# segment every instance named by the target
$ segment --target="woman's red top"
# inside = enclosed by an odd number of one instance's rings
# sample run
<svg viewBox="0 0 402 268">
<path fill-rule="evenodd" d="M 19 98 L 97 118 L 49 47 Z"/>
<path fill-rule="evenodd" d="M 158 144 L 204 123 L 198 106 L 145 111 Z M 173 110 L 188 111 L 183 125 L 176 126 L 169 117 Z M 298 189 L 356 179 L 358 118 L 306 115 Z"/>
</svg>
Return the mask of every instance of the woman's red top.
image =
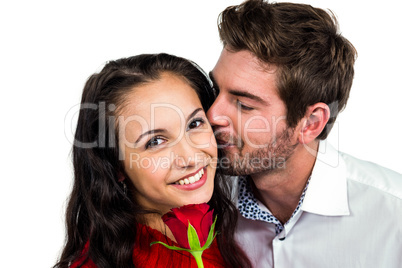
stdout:
<svg viewBox="0 0 402 268">
<path fill-rule="evenodd" d="M 178 267 L 190 267 L 197 268 L 196 262 L 193 256 L 189 253 L 185 251 L 178 251 L 169 249 L 160 244 L 155 244 L 151 247 L 149 243 L 156 241 L 160 241 L 173 246 L 179 247 L 179 245 L 160 232 L 145 225 L 138 224 L 138 231 L 133 252 L 133 262 L 136 267 L 159 267 L 163 268 Z M 202 257 L 204 265 L 204 268 L 219 267 L 225 267 L 224 261 L 221 255 L 215 239 L 211 246 L 203 252 Z M 80 259 L 71 265 L 71 268 L 77 268 L 86 258 L 86 253 L 88 249 L 88 244 L 87 244 Z M 87 268 L 97 268 L 97 266 L 89 259 L 80 267 Z"/>
</svg>

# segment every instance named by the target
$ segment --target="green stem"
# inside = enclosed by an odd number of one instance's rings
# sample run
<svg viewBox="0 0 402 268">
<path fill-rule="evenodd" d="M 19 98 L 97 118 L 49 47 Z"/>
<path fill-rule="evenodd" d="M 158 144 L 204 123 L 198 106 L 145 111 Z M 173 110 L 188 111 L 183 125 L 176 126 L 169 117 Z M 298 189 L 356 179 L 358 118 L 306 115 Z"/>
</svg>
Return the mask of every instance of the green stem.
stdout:
<svg viewBox="0 0 402 268">
<path fill-rule="evenodd" d="M 203 252 L 204 251 L 191 251 L 190 253 L 193 255 L 196 261 L 198 268 L 204 268 L 203 262 L 201 256 Z"/>
</svg>

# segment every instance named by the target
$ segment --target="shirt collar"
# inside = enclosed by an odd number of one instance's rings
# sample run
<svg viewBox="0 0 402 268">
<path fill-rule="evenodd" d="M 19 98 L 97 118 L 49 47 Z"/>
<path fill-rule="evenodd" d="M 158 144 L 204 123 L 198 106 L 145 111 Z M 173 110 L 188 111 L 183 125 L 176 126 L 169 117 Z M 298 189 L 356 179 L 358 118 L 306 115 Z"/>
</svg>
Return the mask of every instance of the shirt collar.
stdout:
<svg viewBox="0 0 402 268">
<path fill-rule="evenodd" d="M 277 235 L 285 228 L 281 223 L 269 210 L 266 206 L 256 199 L 253 193 L 252 188 L 249 181 L 250 177 L 238 177 L 238 198 L 237 203 L 238 209 L 241 215 L 245 218 L 253 220 L 258 220 L 267 222 L 275 224 L 275 229 Z M 290 221 L 299 211 L 303 203 L 304 198 L 309 185 L 310 177 L 303 191 L 298 204 L 291 217 L 285 225 L 289 223 Z"/>
<path fill-rule="evenodd" d="M 319 145 L 319 150 L 314 168 L 311 177 L 308 189 L 301 209 L 307 212 L 328 216 L 335 216 L 350 215 L 347 192 L 346 165 L 344 161 L 340 156 L 338 150 L 333 147 L 326 141 L 321 141 Z"/>
</svg>

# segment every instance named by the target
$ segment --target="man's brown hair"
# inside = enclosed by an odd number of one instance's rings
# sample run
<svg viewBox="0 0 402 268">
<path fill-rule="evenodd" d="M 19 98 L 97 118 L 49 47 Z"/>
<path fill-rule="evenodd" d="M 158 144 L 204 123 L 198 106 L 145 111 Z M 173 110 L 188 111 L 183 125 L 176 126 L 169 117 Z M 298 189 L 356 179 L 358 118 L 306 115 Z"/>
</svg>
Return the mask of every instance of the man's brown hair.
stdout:
<svg viewBox="0 0 402 268">
<path fill-rule="evenodd" d="M 278 67 L 277 80 L 278 94 L 287 106 L 287 122 L 290 127 L 295 127 L 310 105 L 320 102 L 326 103 L 330 108 L 331 116 L 325 128 L 317 138 L 322 139 L 326 138 L 334 123 L 338 114 L 346 105 L 352 84 L 354 73 L 354 64 L 357 54 L 352 44 L 338 32 L 338 24 L 334 15 L 318 8 L 303 4 L 283 3 L 269 3 L 262 0 L 249 0 L 237 6 L 228 7 L 220 14 L 218 26 L 220 37 L 226 49 L 233 51 L 247 50 L 256 56 L 261 62 Z"/>
</svg>

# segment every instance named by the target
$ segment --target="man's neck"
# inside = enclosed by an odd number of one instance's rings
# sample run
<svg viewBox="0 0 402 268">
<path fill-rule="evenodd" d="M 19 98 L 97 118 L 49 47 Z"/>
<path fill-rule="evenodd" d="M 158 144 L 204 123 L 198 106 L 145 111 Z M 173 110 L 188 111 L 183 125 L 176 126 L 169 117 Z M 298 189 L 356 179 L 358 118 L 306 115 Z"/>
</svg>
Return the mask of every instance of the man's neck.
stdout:
<svg viewBox="0 0 402 268">
<path fill-rule="evenodd" d="M 284 168 L 278 169 L 272 172 L 257 174 L 252 175 L 254 195 L 261 201 L 282 224 L 286 223 L 290 219 L 300 200 L 301 195 L 310 176 L 316 160 L 316 153 L 311 155 L 311 150 L 306 150 L 303 145 L 299 145 L 292 156 L 288 159 Z M 318 149 L 318 142 L 312 146 L 315 153 Z"/>
</svg>

